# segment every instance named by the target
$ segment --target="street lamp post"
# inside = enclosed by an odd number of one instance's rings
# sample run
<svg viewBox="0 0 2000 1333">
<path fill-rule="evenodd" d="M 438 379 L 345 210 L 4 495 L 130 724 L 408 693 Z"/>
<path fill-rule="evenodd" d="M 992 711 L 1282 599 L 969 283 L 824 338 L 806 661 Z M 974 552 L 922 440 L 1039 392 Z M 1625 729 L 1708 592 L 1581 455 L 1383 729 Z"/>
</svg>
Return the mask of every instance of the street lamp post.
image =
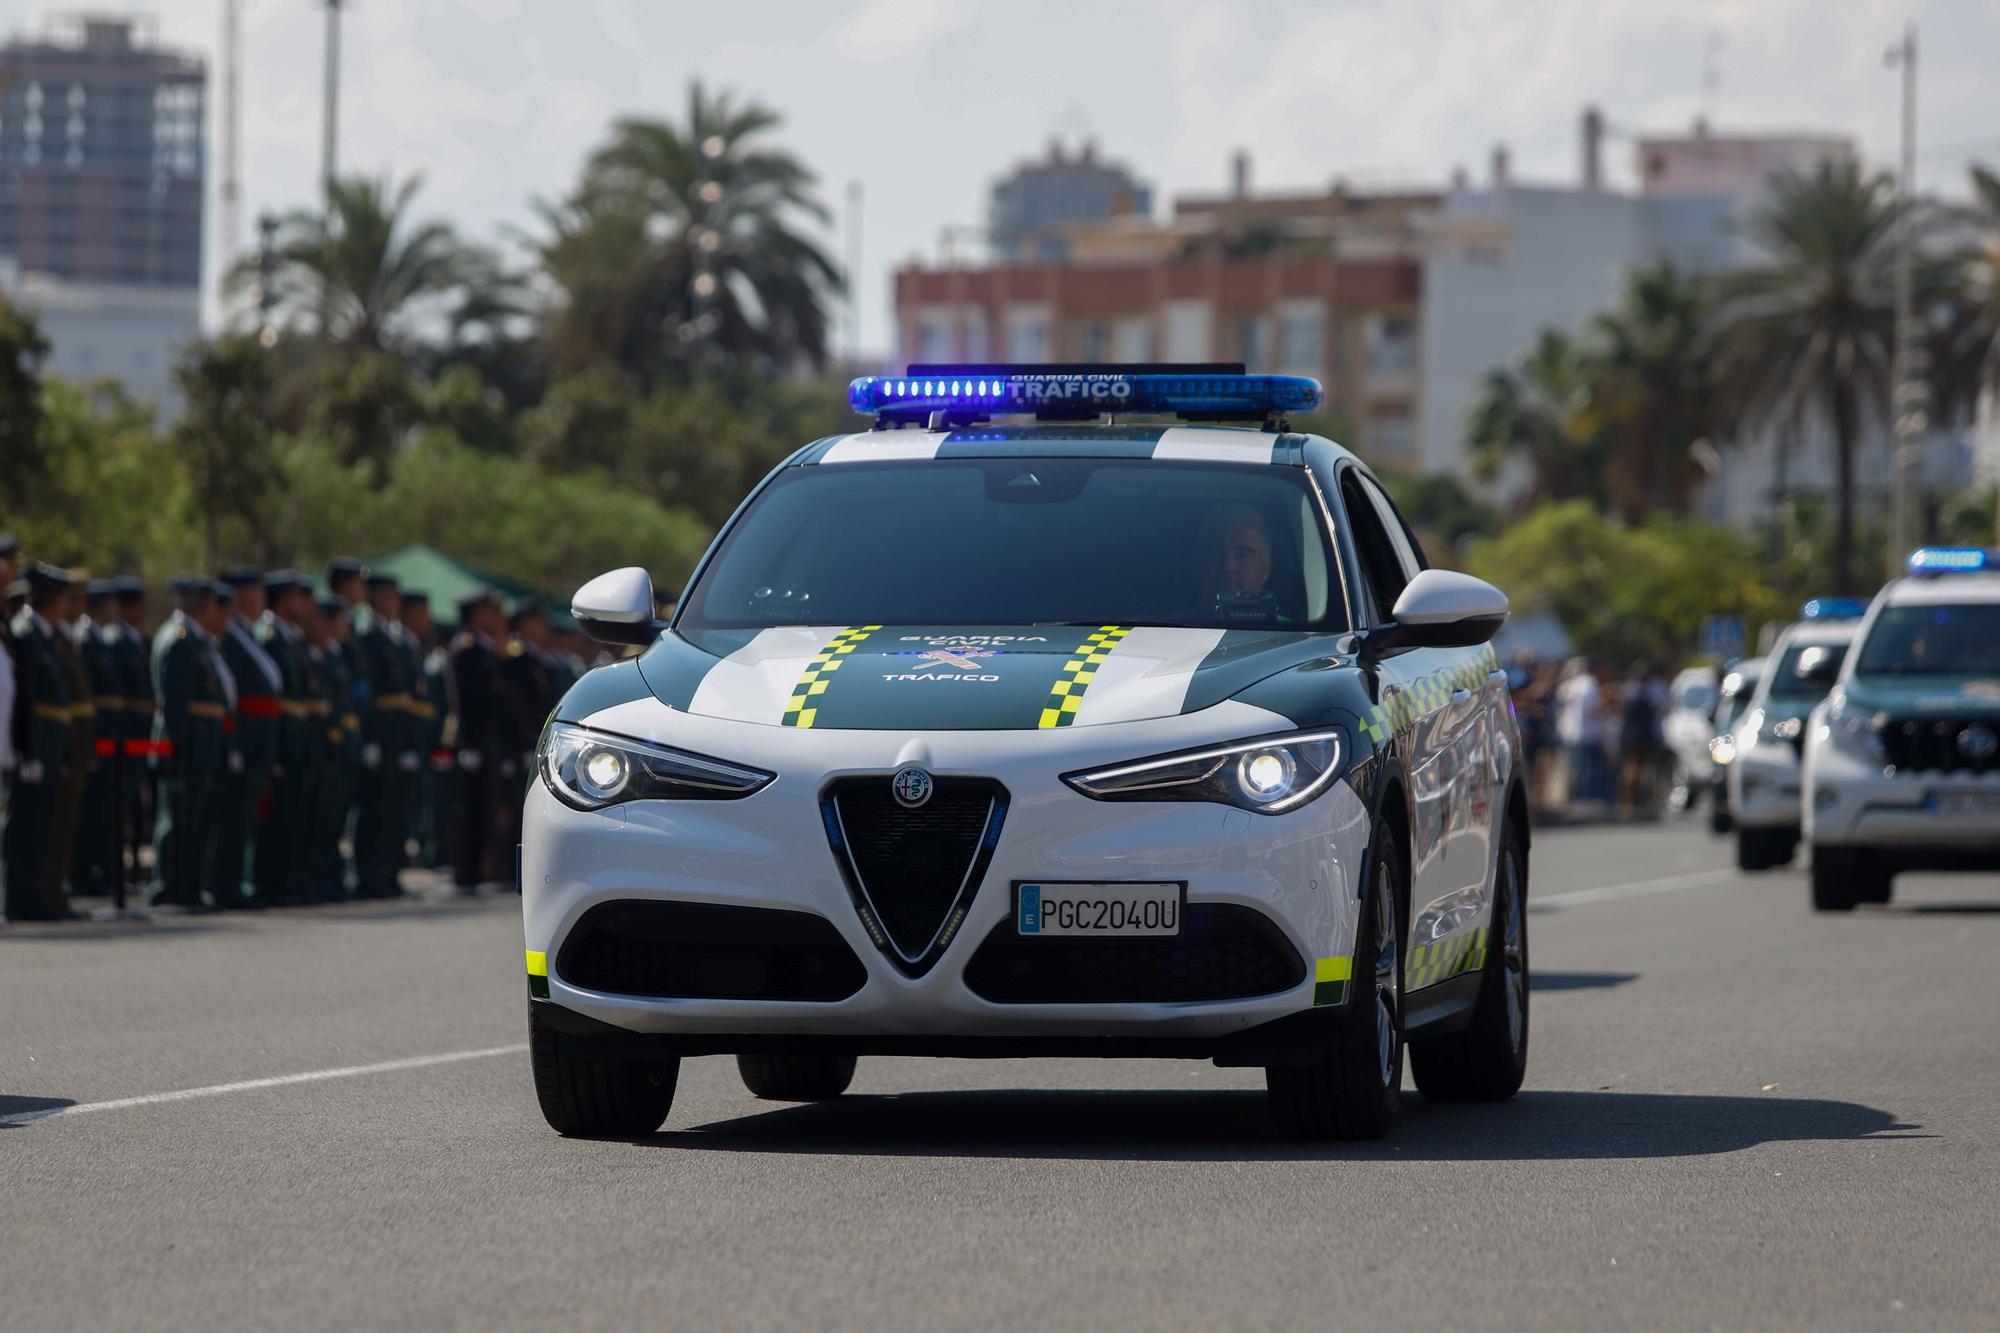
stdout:
<svg viewBox="0 0 2000 1333">
<path fill-rule="evenodd" d="M 1892 374 L 1893 463 L 1892 536 L 1888 573 L 1893 578 L 1911 546 L 1910 511 L 1923 435 L 1928 427 L 1928 394 L 1923 378 L 1923 353 L 1914 309 L 1915 183 L 1917 41 L 1915 23 L 1907 25 L 1901 42 L 1887 53 L 1888 63 L 1901 69 L 1901 151 L 1898 188 L 1899 219 L 1895 260 L 1893 369 Z"/>
</svg>

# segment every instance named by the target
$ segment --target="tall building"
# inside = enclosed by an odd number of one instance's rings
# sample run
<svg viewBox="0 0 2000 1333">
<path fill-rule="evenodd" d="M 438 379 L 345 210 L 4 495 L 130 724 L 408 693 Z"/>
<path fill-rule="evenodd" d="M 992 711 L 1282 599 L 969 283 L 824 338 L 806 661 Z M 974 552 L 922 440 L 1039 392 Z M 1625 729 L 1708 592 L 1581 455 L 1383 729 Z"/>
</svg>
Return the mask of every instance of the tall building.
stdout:
<svg viewBox="0 0 2000 1333">
<path fill-rule="evenodd" d="M 8 299 L 39 310 L 52 346 L 50 370 L 79 380 L 110 376 L 169 411 L 176 405 L 168 373 L 177 344 L 198 332 L 202 261 L 206 71 L 200 58 L 159 47 L 152 22 L 142 17 L 63 16 L 53 20 L 39 37 L 13 39 L 0 48 L 0 289 Z"/>
<path fill-rule="evenodd" d="M 1121 165 L 1099 161 L 1094 144 L 1086 140 L 1078 152 L 1067 155 L 1059 142 L 1051 142 L 1046 159 L 1022 164 L 991 187 L 987 227 L 993 255 L 1001 261 L 1061 262 L 1069 257 L 1067 226 L 1122 217 L 1147 218 L 1152 208 L 1151 190 Z"/>
</svg>

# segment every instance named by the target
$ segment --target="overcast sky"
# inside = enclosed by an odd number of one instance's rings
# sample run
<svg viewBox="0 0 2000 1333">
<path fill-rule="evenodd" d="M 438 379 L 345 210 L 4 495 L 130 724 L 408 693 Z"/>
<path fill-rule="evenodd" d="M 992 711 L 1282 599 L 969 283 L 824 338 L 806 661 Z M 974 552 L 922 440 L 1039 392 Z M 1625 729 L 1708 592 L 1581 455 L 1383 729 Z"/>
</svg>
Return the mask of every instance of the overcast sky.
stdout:
<svg viewBox="0 0 2000 1333">
<path fill-rule="evenodd" d="M 1923 186 L 1960 194 L 1967 160 L 2000 161 L 2000 5 L 1991 0 L 1390 0 L 1162 0 L 1158 3 L 1012 0 L 798 0 L 346 0 L 340 134 L 341 170 L 425 175 L 421 206 L 482 240 L 531 223 L 528 200 L 567 192 L 585 155 L 618 115 L 680 115 L 691 79 L 762 102 L 783 114 L 782 142 L 813 168 L 838 215 L 850 181 L 863 183 L 862 347 L 890 347 L 889 272 L 898 262 L 938 254 L 941 227 L 980 221 L 987 182 L 1055 136 L 1088 135 L 1154 185 L 1160 210 L 1175 193 L 1223 189 L 1231 150 L 1250 149 L 1258 188 L 1323 188 L 1338 174 L 1355 183 L 1443 183 L 1458 163 L 1483 177 L 1492 145 L 1508 143 L 1518 179 L 1573 182 L 1579 107 L 1596 101 L 1611 122 L 1613 181 L 1630 181 L 1631 134 L 1684 130 L 1703 106 L 1706 51 L 1715 49 L 1712 119 L 1720 132 L 1796 129 L 1849 132 L 1873 162 L 1888 165 L 1896 148 L 1898 83 L 1882 56 L 1912 16 L 1921 28 L 1920 160 Z M 250 244 L 258 211 L 308 203 L 318 171 L 323 18 L 320 0 L 245 0 L 242 246 Z M 211 200 L 220 174 L 220 0 L 153 0 L 164 41 L 211 56 Z M 0 21 L 30 31 L 51 11 L 119 6 L 0 1 Z M 211 211 L 210 273 L 224 238 Z"/>
</svg>

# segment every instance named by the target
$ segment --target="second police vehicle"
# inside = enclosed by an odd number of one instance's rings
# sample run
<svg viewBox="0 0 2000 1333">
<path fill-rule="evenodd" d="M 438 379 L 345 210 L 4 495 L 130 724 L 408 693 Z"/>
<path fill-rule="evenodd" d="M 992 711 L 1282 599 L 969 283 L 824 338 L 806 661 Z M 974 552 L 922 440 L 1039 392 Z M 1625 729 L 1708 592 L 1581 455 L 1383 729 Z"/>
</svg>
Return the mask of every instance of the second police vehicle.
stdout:
<svg viewBox="0 0 2000 1333">
<path fill-rule="evenodd" d="M 857 379 L 850 400 L 875 428 L 805 445 L 755 488 L 700 562 L 670 624 L 657 623 L 644 570 L 613 571 L 577 592 L 573 610 L 590 633 L 644 652 L 586 675 L 553 712 L 524 814 L 522 864 L 533 1075 L 545 1118 L 566 1135 L 648 1134 L 668 1116 L 681 1057 L 728 1053 L 758 1096 L 802 1101 L 840 1095 L 862 1055 L 1155 1055 L 1263 1068 L 1277 1123 L 1298 1137 L 1379 1137 L 1395 1121 L 1406 1056 L 1423 1095 L 1444 1100 L 1505 1099 L 1520 1087 L 1528 1048 L 1527 808 L 1505 678 L 1488 640 L 1508 615 L 1503 594 L 1473 577 L 1434 569 L 1375 476 L 1338 444 L 1289 430 L 1286 415 L 1319 406 L 1318 383 L 1221 367 L 912 366 L 906 375 Z"/>
<path fill-rule="evenodd" d="M 1802 832 L 1802 760 L 1809 713 L 1827 696 L 1867 603 L 1850 599 L 1822 598 L 1807 602 L 1800 621 L 1784 630 L 1773 645 L 1743 715 L 1731 728 L 1732 759 L 1724 769 L 1729 813 L 1736 831 L 1738 866 L 1745 870 L 1766 870 L 1792 861 Z"/>
<path fill-rule="evenodd" d="M 1804 756 L 1805 833 L 1811 845 L 1813 903 L 1819 910 L 1846 911 L 1861 903 L 1887 903 L 1899 870 L 2000 870 L 2000 552 L 1971 548 L 1925 548 L 1910 556 L 1907 576 L 1891 582 L 1875 597 L 1827 701 L 1813 716 Z"/>
</svg>

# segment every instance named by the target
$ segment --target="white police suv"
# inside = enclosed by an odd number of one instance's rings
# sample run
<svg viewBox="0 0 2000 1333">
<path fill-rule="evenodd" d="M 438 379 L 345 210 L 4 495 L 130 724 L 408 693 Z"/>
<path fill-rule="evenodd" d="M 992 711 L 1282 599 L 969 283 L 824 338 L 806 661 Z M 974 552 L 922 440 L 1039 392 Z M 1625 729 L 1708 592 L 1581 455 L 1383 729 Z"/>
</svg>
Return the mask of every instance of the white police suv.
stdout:
<svg viewBox="0 0 2000 1333">
<path fill-rule="evenodd" d="M 1374 1137 L 1395 1120 L 1406 1050 L 1421 1092 L 1442 1099 L 1504 1099 L 1520 1086 L 1528 1042 L 1527 817 L 1515 726 L 1490 637 L 1508 615 L 1505 597 L 1477 578 L 1433 569 L 1379 482 L 1339 445 L 1289 430 L 1285 414 L 1319 405 L 1317 382 L 1219 367 L 912 367 L 906 375 L 857 379 L 850 398 L 875 428 L 807 444 L 753 490 L 700 563 L 670 624 L 655 623 L 649 580 L 638 568 L 606 574 L 575 594 L 574 613 L 600 639 L 646 646 L 640 657 L 587 674 L 552 714 L 523 821 L 522 871 L 533 1072 L 546 1119 L 566 1135 L 647 1134 L 666 1118 L 682 1056 L 731 1054 L 758 1096 L 802 1101 L 840 1095 L 863 1054 L 1185 1056 L 1265 1069 L 1276 1119 L 1295 1136 Z"/>
<path fill-rule="evenodd" d="M 1737 836 L 1737 861 L 1741 870 L 1765 870 L 1792 861 L 1801 833 L 1801 761 L 1809 712 L 1826 697 L 1856 630 L 1856 620 L 1867 604 L 1853 599 L 1820 598 L 1806 603 L 1801 620 L 1784 631 L 1773 646 L 1746 710 L 1731 731 L 1733 753 L 1725 771 L 1729 805 Z"/>
<path fill-rule="evenodd" d="M 1912 553 L 1906 577 L 1891 582 L 1876 596 L 1826 705 L 1815 712 L 1805 751 L 1806 835 L 1811 845 L 1813 903 L 1819 910 L 1846 911 L 1863 902 L 1888 902 L 1896 872 L 1915 869 L 2000 870 L 2000 552 L 1970 548 L 1925 548 Z"/>
</svg>

